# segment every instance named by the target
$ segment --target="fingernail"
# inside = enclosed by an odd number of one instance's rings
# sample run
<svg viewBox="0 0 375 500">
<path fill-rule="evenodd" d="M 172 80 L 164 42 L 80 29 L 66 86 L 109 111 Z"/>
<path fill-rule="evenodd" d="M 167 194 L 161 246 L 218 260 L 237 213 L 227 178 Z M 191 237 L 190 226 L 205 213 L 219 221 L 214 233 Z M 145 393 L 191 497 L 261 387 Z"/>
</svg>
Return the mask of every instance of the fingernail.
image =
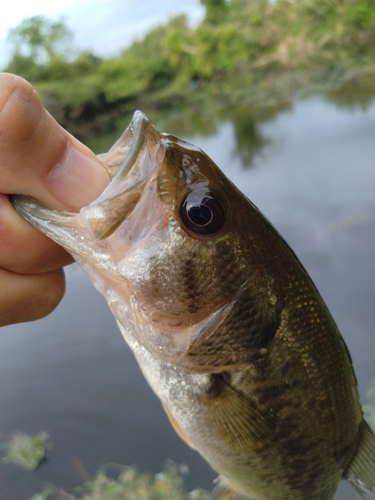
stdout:
<svg viewBox="0 0 375 500">
<path fill-rule="evenodd" d="M 62 160 L 54 167 L 47 178 L 47 183 L 52 194 L 67 207 L 77 210 L 85 206 L 98 197 L 105 188 L 109 182 L 109 176 L 99 162 L 88 157 L 76 149 L 68 145 Z"/>
</svg>

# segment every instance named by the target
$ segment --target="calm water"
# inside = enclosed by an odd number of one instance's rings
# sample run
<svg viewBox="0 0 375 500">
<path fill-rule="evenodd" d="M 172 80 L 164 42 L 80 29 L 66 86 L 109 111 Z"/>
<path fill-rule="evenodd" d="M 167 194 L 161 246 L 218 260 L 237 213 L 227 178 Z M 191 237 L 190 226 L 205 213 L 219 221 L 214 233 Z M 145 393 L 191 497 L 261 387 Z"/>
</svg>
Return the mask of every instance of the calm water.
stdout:
<svg viewBox="0 0 375 500">
<path fill-rule="evenodd" d="M 151 116 L 157 127 L 191 141 L 205 150 L 272 222 L 294 249 L 309 272 L 334 316 L 350 350 L 357 375 L 362 402 L 366 403 L 366 391 L 375 373 L 374 299 L 375 295 L 374 232 L 375 221 L 374 156 L 375 106 L 340 108 L 319 98 L 311 98 L 255 119 L 247 109 L 232 109 L 215 118 L 199 117 L 193 130 L 184 119 Z M 49 432 L 53 445 L 46 462 L 35 474 L 7 465 L 0 465 L 1 500 L 26 500 L 46 482 L 53 482 L 69 488 L 79 484 L 104 463 L 136 464 L 142 470 L 160 471 L 166 458 L 189 465 L 190 473 L 186 484 L 191 489 L 198 485 L 209 489 L 215 475 L 204 461 L 177 437 L 167 421 L 160 404 L 145 382 L 105 303 L 76 264 L 67 268 L 67 294 L 55 312 L 42 321 L 5 327 L 0 333 L 0 446 L 13 431 L 21 430 L 31 434 L 43 430 Z M 343 482 L 336 498 L 342 500 L 355 498 Z"/>
</svg>

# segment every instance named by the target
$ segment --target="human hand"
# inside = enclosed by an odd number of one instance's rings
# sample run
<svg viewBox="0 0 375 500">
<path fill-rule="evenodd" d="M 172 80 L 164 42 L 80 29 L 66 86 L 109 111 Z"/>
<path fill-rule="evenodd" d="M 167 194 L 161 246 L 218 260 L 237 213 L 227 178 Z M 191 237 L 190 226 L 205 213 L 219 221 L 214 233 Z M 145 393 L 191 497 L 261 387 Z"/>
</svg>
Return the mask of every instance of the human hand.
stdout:
<svg viewBox="0 0 375 500">
<path fill-rule="evenodd" d="M 64 250 L 34 228 L 19 215 L 9 201 L 8 194 L 23 194 L 28 195 L 51 207 L 68 210 L 77 210 L 86 205 L 98 196 L 109 182 L 109 178 L 94 153 L 72 136 L 58 124 L 44 108 L 32 86 L 20 77 L 3 73 L 0 77 L 0 326 L 25 321 L 38 319 L 50 313 L 60 301 L 65 291 L 65 282 L 62 267 L 72 262 L 71 256 Z"/>
</svg>

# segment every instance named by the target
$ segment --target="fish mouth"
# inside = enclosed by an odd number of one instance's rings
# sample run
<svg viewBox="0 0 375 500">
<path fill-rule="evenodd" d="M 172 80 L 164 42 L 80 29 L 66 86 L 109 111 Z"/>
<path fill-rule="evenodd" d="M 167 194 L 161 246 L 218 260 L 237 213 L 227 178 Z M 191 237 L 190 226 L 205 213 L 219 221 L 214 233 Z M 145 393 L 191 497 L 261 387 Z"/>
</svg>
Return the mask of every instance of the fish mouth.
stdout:
<svg viewBox="0 0 375 500">
<path fill-rule="evenodd" d="M 111 181 L 97 199 L 77 212 L 58 210 L 44 205 L 31 197 L 23 195 L 12 195 L 10 199 L 16 210 L 29 222 L 69 252 L 87 273 L 100 293 L 104 295 L 123 333 L 131 330 L 135 339 L 148 349 L 167 359 L 179 359 L 186 353 L 193 340 L 195 329 L 201 332 L 213 329 L 215 318 L 225 316 L 225 307 L 221 308 L 217 315 L 209 321 L 199 317 L 198 324 L 182 325 L 180 316 L 167 315 L 153 308 L 153 316 L 149 317 L 150 304 L 144 299 L 126 274 L 120 271 L 118 262 L 113 254 L 119 241 L 121 242 L 121 228 L 118 238 L 116 232 L 137 206 L 143 194 L 147 203 L 148 192 L 155 192 L 155 182 L 164 157 L 165 145 L 171 138 L 160 134 L 142 112 L 137 111 L 125 132 L 108 152 L 98 156 Z M 145 308 L 139 307 L 140 302 Z"/>
<path fill-rule="evenodd" d="M 126 268 L 125 261 L 129 266 L 142 267 L 142 261 L 134 264 L 136 252 L 131 253 L 131 242 L 137 240 L 141 224 L 149 231 L 154 230 L 153 236 L 161 241 L 168 230 L 163 216 L 156 185 L 168 145 L 179 140 L 168 135 L 160 134 L 142 112 L 137 111 L 125 132 L 109 151 L 99 157 L 111 180 L 106 188 L 97 199 L 77 212 L 61 211 L 46 206 L 31 197 L 23 195 L 12 195 L 10 199 L 16 210 L 34 226 L 68 251 L 87 273 L 98 290 L 106 299 L 126 339 L 126 332 L 130 331 L 135 339 L 148 350 L 169 361 L 186 367 L 187 354 L 192 345 L 199 339 L 213 335 L 231 312 L 236 299 L 220 303 L 198 315 L 169 314 L 150 303 L 137 288 L 137 279 L 131 276 L 135 267 Z M 139 255 L 146 249 L 141 245 Z M 132 223 L 136 232 L 132 233 Z M 126 262 L 127 253 L 131 255 Z"/>
<path fill-rule="evenodd" d="M 86 228 L 90 237 L 99 242 L 108 238 L 115 231 L 134 209 L 141 197 L 146 185 L 150 183 L 157 174 L 156 164 L 160 164 L 163 156 L 162 136 L 153 126 L 145 114 L 140 111 L 136 111 L 128 127 L 120 138 L 108 152 L 97 156 L 110 177 L 110 183 L 98 198 L 78 212 L 62 211 L 47 207 L 31 197 L 19 194 L 10 196 L 11 202 L 16 210 L 27 220 L 48 236 L 74 254 L 79 253 L 76 238 L 68 237 L 64 228 L 82 232 Z"/>
</svg>

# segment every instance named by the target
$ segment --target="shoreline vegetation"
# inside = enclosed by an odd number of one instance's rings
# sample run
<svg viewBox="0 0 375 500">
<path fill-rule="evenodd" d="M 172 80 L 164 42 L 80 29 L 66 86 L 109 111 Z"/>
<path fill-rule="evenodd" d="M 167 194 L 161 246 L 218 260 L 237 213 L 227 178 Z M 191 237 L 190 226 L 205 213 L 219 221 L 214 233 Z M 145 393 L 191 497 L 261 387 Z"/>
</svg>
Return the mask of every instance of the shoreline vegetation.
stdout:
<svg viewBox="0 0 375 500">
<path fill-rule="evenodd" d="M 154 475 L 149 472 L 140 472 L 136 468 L 113 463 L 104 465 L 92 476 L 79 461 L 75 462 L 78 466 L 79 474 L 85 482 L 74 489 L 74 493 L 66 491 L 63 487 L 52 483 L 44 484 L 41 491 L 33 495 L 29 500 L 209 500 L 210 496 L 209 492 L 199 488 L 187 493 L 184 481 L 189 472 L 186 465 L 178 465 L 168 459 L 162 472 Z M 21 467 L 29 471 L 37 471 L 48 459 L 48 450 L 52 447 L 46 432 L 40 432 L 33 437 L 23 433 L 14 433 L 6 442 L 7 455 L 1 460 L 5 463 Z M 363 407 L 364 415 L 371 428 L 375 431 L 375 379 L 372 379 L 367 391 L 367 403 Z"/>
<path fill-rule="evenodd" d="M 5 70 L 23 76 L 34 85 L 46 107 L 57 121 L 82 140 L 92 135 L 115 129 L 117 120 L 138 108 L 155 111 L 171 110 L 178 116 L 188 108 L 190 113 L 199 114 L 211 113 L 234 105 L 253 106 L 257 111 L 289 103 L 293 97 L 319 93 L 330 100 L 339 101 L 346 92 L 351 94 L 351 100 L 345 104 L 367 106 L 375 94 L 375 68 L 373 63 L 375 52 L 375 3 L 370 0 L 200 0 L 205 7 L 205 17 L 198 26 L 191 28 L 185 15 L 175 17 L 148 32 L 141 40 L 135 42 L 116 57 L 102 59 L 87 51 L 75 52 L 72 47 L 73 36 L 62 20 L 55 22 L 41 16 L 26 19 L 17 27 L 10 30 L 8 40 L 12 47 L 11 59 Z"/>
</svg>

